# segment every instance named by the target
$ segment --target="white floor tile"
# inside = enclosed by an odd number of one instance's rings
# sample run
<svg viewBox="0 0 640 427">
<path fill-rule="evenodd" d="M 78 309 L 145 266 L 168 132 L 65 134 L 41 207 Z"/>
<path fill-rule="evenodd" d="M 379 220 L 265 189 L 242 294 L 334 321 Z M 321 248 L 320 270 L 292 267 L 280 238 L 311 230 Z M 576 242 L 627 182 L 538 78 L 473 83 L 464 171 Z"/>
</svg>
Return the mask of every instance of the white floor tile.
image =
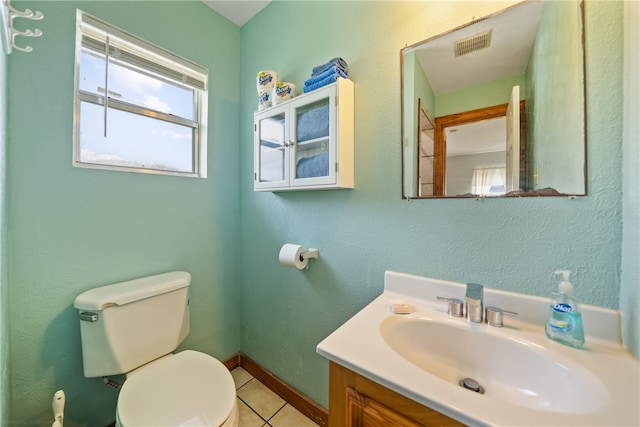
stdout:
<svg viewBox="0 0 640 427">
<path fill-rule="evenodd" d="M 275 427 L 317 427 L 317 424 L 312 421 L 290 405 L 287 404 L 270 419 L 269 422 L 270 426 Z"/>
<path fill-rule="evenodd" d="M 235 384 L 236 390 L 243 386 L 254 377 L 241 367 L 237 367 L 231 371 L 232 376 Z"/>
<path fill-rule="evenodd" d="M 239 427 L 260 427 L 264 425 L 265 421 L 243 402 L 238 398 L 239 418 Z"/>
<path fill-rule="evenodd" d="M 239 414 L 240 419 L 238 427 L 317 427 L 317 425 L 282 399 L 272 391 L 241 367 L 237 367 L 231 371 L 237 391 Z"/>
<path fill-rule="evenodd" d="M 237 391 L 238 397 L 241 399 L 264 419 L 267 420 L 270 418 L 279 410 L 284 406 L 286 402 L 256 379 L 252 379 Z"/>
</svg>

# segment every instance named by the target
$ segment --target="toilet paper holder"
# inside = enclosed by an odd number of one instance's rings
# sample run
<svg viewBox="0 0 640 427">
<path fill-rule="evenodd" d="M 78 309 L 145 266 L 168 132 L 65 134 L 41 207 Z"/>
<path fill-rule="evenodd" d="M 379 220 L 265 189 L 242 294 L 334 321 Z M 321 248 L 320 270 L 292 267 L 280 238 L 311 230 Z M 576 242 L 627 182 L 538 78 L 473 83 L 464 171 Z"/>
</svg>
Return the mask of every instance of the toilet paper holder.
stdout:
<svg viewBox="0 0 640 427">
<path fill-rule="evenodd" d="M 313 248 L 309 248 L 304 252 L 300 254 L 300 261 L 304 262 L 307 261 L 305 267 L 304 265 L 304 270 L 308 270 L 309 269 L 309 265 L 308 260 L 311 259 L 318 259 L 319 255 L 319 253 L 318 249 Z"/>
<path fill-rule="evenodd" d="M 310 259 L 318 259 L 319 255 L 319 253 L 318 249 L 310 248 L 308 250 L 304 252 L 300 255 L 301 259 L 301 260 Z M 308 264 L 307 267 L 308 269 Z"/>
<path fill-rule="evenodd" d="M 295 268 L 299 270 L 308 270 L 309 266 L 309 259 L 319 259 L 319 250 L 314 248 L 307 248 L 299 244 L 285 243 L 282 247 L 279 254 L 279 260 L 282 265 Z"/>
</svg>

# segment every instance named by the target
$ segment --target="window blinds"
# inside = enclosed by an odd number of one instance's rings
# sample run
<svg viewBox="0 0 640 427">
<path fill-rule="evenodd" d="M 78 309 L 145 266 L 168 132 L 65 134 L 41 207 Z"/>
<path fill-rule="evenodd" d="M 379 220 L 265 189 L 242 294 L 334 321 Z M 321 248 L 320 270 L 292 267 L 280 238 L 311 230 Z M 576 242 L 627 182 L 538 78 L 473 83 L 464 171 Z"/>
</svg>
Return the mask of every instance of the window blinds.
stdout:
<svg viewBox="0 0 640 427">
<path fill-rule="evenodd" d="M 108 54 L 110 60 L 120 60 L 149 71 L 163 77 L 196 89 L 206 91 L 208 84 L 208 69 L 199 65 L 110 25 L 77 9 L 79 28 L 79 35 L 81 39 L 82 46 L 101 55 L 105 53 L 108 39 L 109 49 Z"/>
</svg>

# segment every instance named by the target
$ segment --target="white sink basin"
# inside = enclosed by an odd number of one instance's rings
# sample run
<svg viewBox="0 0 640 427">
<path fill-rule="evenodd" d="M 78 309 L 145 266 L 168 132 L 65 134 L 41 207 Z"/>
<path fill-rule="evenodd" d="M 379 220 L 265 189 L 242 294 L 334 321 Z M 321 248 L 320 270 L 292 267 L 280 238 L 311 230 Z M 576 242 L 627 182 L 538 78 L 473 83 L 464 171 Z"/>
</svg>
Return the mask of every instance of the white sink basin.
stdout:
<svg viewBox="0 0 640 427">
<path fill-rule="evenodd" d="M 606 405 L 609 399 L 607 391 L 596 377 L 578 364 L 531 342 L 506 337 L 505 329 L 492 330 L 485 325 L 470 324 L 459 318 L 449 318 L 437 319 L 432 317 L 412 316 L 390 316 L 382 321 L 380 331 L 386 343 L 398 354 L 419 368 L 457 386 L 466 378 L 474 379 L 482 388 L 483 394 L 488 398 L 538 410 L 568 413 L 580 413 L 593 412 Z"/>
<path fill-rule="evenodd" d="M 386 272 L 384 292 L 316 346 L 319 354 L 402 395 L 470 426 L 640 426 L 640 412 L 637 406 L 640 399 L 640 364 L 622 345 L 620 312 L 587 305 L 581 306 L 587 343 L 583 349 L 575 349 L 550 340 L 545 336 L 544 327 L 549 301 L 542 298 L 484 288 L 485 306 L 495 306 L 520 313 L 516 318 L 506 318 L 502 328 L 469 322 L 465 319 L 448 317 L 445 304 L 437 301 L 437 297 L 462 298 L 465 292 L 465 284 Z M 414 309 L 411 314 L 392 314 L 389 303 L 398 299 L 406 300 Z M 483 394 L 461 387 L 459 381 L 471 377 L 485 390 Z"/>
</svg>

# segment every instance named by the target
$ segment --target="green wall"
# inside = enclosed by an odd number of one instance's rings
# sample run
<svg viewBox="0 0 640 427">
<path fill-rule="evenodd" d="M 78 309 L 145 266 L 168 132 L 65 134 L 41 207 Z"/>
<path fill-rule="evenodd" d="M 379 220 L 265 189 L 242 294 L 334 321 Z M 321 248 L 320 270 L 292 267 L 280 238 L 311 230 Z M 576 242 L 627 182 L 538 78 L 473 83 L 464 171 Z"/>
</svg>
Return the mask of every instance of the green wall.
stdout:
<svg viewBox="0 0 640 427">
<path fill-rule="evenodd" d="M 640 357 L 640 262 L 640 189 L 640 167 L 640 119 L 640 72 L 640 18 L 640 2 L 624 2 L 624 90 L 623 159 L 622 169 L 623 173 L 623 212 L 622 263 L 620 309 L 624 314 L 625 325 L 624 337 L 629 349 L 636 357 Z"/>
<path fill-rule="evenodd" d="M 564 267 L 576 271 L 576 290 L 586 303 L 622 309 L 636 326 L 625 330 L 633 349 L 638 349 L 638 305 L 619 298 L 637 295 L 637 275 L 621 285 L 622 171 L 637 170 L 639 159 L 622 157 L 622 2 L 590 2 L 586 4 L 589 197 L 567 198 L 403 201 L 400 197 L 401 179 L 400 71 L 399 49 L 506 6 L 504 2 L 274 2 L 240 30 L 198 2 L 25 2 L 46 15 L 38 25 L 46 35 L 31 42 L 35 52 L 8 56 L 7 201 L 6 279 L 0 283 L 11 291 L 1 313 L 11 312 L 10 373 L 2 373 L 2 394 L 10 393 L 13 425 L 42 425 L 51 422 L 50 396 L 61 387 L 67 392 L 66 426 L 103 426 L 112 422 L 117 392 L 82 376 L 78 320 L 71 303 L 80 292 L 95 286 L 176 268 L 192 272 L 192 332 L 184 345 L 224 359 L 239 350 L 323 405 L 327 404 L 328 362 L 315 353 L 315 345 L 382 291 L 385 269 L 456 281 L 476 281 L 490 287 L 543 296 L 555 289 L 551 271 Z M 211 73 L 209 178 L 203 180 L 71 168 L 74 14 L 75 6 L 209 67 Z M 255 77 L 258 70 L 271 69 L 301 88 L 312 67 L 335 56 L 347 59 L 355 85 L 356 189 L 350 190 L 285 193 L 253 193 L 253 112 L 256 108 Z M 279 248 L 287 241 L 317 247 L 321 255 L 305 272 L 283 267 L 277 261 Z M 626 240 L 624 266 L 634 267 L 638 248 Z M 625 148 L 637 143 L 637 133 L 625 134 Z M 637 237 L 637 222 L 624 231 Z M 623 211 L 637 215 L 637 204 Z"/>
<path fill-rule="evenodd" d="M 528 158 L 532 159 L 532 165 L 528 168 L 531 175 L 537 169 L 537 181 L 534 185 L 534 189 L 551 188 L 565 194 L 583 194 L 584 157 L 576 154 L 582 151 L 583 141 L 575 135 L 582 135 L 584 126 L 582 115 L 562 115 L 559 111 L 576 108 L 577 105 L 583 105 L 584 95 L 581 72 L 583 59 L 580 48 L 581 40 L 579 36 L 582 18 L 580 8 L 571 2 L 554 1 L 545 3 L 540 20 L 539 31 L 532 52 L 528 70 L 526 88 L 527 112 L 535 110 L 535 114 L 526 114 L 530 120 L 527 124 Z"/>
<path fill-rule="evenodd" d="M 510 99 L 513 87 L 517 85 L 520 86 L 520 99 L 525 99 L 525 80 L 524 75 L 503 78 L 490 82 L 448 93 L 436 96 L 435 103 L 435 117 L 439 117 L 456 113 L 508 103 Z"/>
<path fill-rule="evenodd" d="M 238 264 L 238 139 L 240 29 L 199 2 L 131 2 L 95 1 L 81 2 L 47 1 L 27 2 L 16 7 L 43 11 L 46 18 L 36 24 L 45 35 L 29 41 L 35 50 L 28 54 L 14 51 L 8 59 L 9 96 L 8 199 L 9 233 L 8 237 L 11 328 L 11 377 L 12 423 L 18 425 L 46 425 L 52 423 L 51 398 L 56 389 L 66 390 L 65 425 L 105 426 L 113 421 L 117 391 L 106 387 L 100 378 L 83 378 L 78 313 L 72 306 L 75 297 L 85 290 L 123 280 L 173 270 L 186 270 L 192 274 L 191 297 L 191 333 L 182 347 L 202 350 L 224 360 L 239 351 L 240 334 Z M 72 168 L 72 129 L 75 21 L 75 7 L 210 68 L 208 178 L 202 179 Z"/>
<path fill-rule="evenodd" d="M 417 193 L 416 182 L 417 184 L 418 164 L 414 155 L 417 145 L 418 137 L 417 126 L 418 120 L 417 107 L 418 101 L 416 96 L 404 96 L 403 101 L 402 108 L 404 132 L 402 136 L 403 152 L 403 169 L 412 173 L 405 173 L 403 177 L 402 189 L 404 194 L 412 195 Z M 403 69 L 402 82 L 402 90 L 404 94 L 416 94 L 416 81 L 417 59 L 414 53 L 403 55 L 402 64 Z"/>
<path fill-rule="evenodd" d="M 489 287 L 546 296 L 556 287 L 552 272 L 560 267 L 574 271 L 577 292 L 587 303 L 614 308 L 619 306 L 621 255 L 621 133 L 618 118 L 621 113 L 621 30 L 621 2 L 590 2 L 586 4 L 589 165 L 589 196 L 575 199 L 554 198 L 404 201 L 400 199 L 401 173 L 400 169 L 401 145 L 399 74 L 399 49 L 492 11 L 481 7 L 503 8 L 504 3 L 462 2 L 275 2 L 242 28 L 241 63 L 241 139 L 240 172 L 242 258 L 247 265 L 242 271 L 242 351 L 321 404 L 327 405 L 327 361 L 315 353 L 315 344 L 382 292 L 384 270 L 393 270 L 453 281 L 482 283 Z M 301 87 L 312 67 L 338 55 L 350 64 L 350 74 L 355 83 L 355 190 L 284 193 L 252 193 L 252 115 L 256 105 L 253 81 L 258 70 L 269 69 Z M 320 248 L 320 258 L 306 271 L 296 271 L 277 264 L 278 250 L 287 241 Z M 361 25 L 363 15 L 367 17 L 367 25 Z"/>
<path fill-rule="evenodd" d="M 10 405 L 9 391 L 10 375 L 9 334 L 8 287 L 8 282 L 6 278 L 6 217 L 5 213 L 6 209 L 6 117 L 7 106 L 6 99 L 6 58 L 3 44 L 0 50 L 0 110 L 3 114 L 0 114 L 0 385 L 0 425 L 8 425 Z M 4 41 L 1 37 L 0 41 Z"/>
<path fill-rule="evenodd" d="M 433 116 L 435 97 L 427 78 L 415 54 L 411 52 L 403 55 L 403 65 L 404 73 L 402 85 L 402 90 L 406 96 L 404 96 L 403 114 L 404 128 L 403 141 L 404 147 L 403 154 L 404 166 L 404 170 L 413 172 L 404 174 L 404 195 L 414 197 L 418 194 L 417 184 L 419 171 L 418 170 L 419 165 L 415 154 L 418 150 L 419 138 L 418 126 L 419 120 L 419 100 L 422 100 L 423 106 L 432 118 Z"/>
</svg>

